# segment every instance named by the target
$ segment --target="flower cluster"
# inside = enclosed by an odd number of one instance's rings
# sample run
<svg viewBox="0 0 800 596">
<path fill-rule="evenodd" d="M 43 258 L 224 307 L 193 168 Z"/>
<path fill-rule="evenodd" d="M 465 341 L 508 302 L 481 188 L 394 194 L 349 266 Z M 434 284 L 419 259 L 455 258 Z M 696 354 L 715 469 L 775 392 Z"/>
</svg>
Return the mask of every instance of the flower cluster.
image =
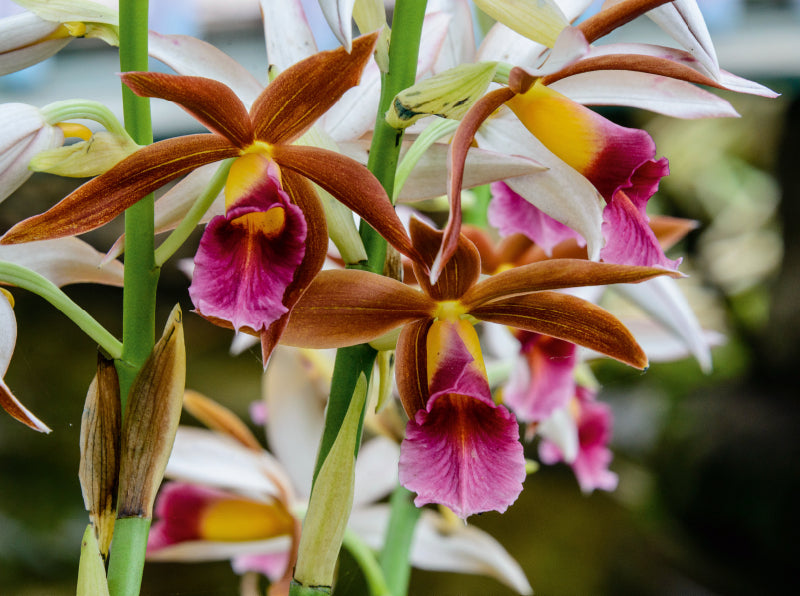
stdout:
<svg viewBox="0 0 800 596">
<path fill-rule="evenodd" d="M 173 232 L 153 254 L 155 267 L 164 263 L 199 224 L 205 224 L 193 261 L 188 292 L 195 312 L 212 323 L 257 338 L 268 378 L 291 366 L 301 378 L 331 380 L 318 366 L 294 366 L 314 351 L 370 344 L 366 373 L 380 351 L 381 398 L 396 394 L 402 407 L 391 424 L 365 423 L 383 435 L 364 443 L 353 470 L 352 453 L 360 441 L 362 410 L 351 413 L 357 398 L 367 403 L 367 375 L 330 393 L 347 393 L 347 414 L 324 426 L 313 403 L 280 418 L 292 391 L 270 406 L 267 428 L 309 420 L 323 446 L 315 468 L 309 442 L 295 448 L 291 462 L 273 458 L 231 413 L 198 394 L 186 394 L 184 405 L 213 430 L 180 428 L 165 474 L 179 480 L 163 487 L 148 548 L 152 560 L 232 558 L 237 572 L 261 572 L 285 592 L 297 562 L 295 581 L 313 586 L 330 580 L 303 553 L 334 561 L 342 539 L 381 549 L 386 507 L 370 505 L 398 483 L 415 494 L 414 505 L 438 504 L 443 514 L 426 511 L 410 556 L 414 564 L 491 574 L 524 594 L 531 589 L 517 565 L 493 539 L 466 525 L 443 530 L 448 514 L 464 520 L 477 513 L 506 510 L 518 498 L 530 467 L 523 443 L 536 439 L 541 464 L 569 463 L 583 491 L 615 489 L 618 479 L 609 469 L 612 416 L 593 386 L 575 372 L 589 358 L 606 356 L 642 370 L 659 354 L 652 341 L 597 304 L 604 292 L 623 292 L 644 308 L 679 350 L 707 365 L 709 341 L 676 286 L 681 260 L 664 255 L 694 224 L 647 214 L 648 202 L 670 169 L 647 131 L 620 126 L 587 107 L 594 104 L 637 107 L 683 118 L 734 117 L 731 105 L 696 84 L 771 97 L 772 91 L 721 70 L 695 1 L 617 0 L 577 25 L 573 24 L 590 2 L 476 0 L 475 5 L 497 21 L 477 49 L 467 0 L 429 1 L 415 75 L 387 104 L 380 91 L 397 69 L 393 54 L 404 32 L 387 28 L 382 3 L 319 2 L 344 46 L 319 53 L 299 4 L 262 1 L 270 60 L 281 69 L 264 87 L 232 60 L 198 39 L 150 33 L 150 53 L 178 73 L 124 72 L 120 80 L 134 95 L 176 103 L 209 130 L 139 146 L 108 113 L 90 101 L 42 107 L 0 104 L 0 201 L 26 181 L 31 169 L 92 178 L 48 210 L 17 223 L 0 238 L 0 282 L 39 292 L 60 307 L 125 367 L 125 348 L 61 295 L 57 286 L 79 281 L 122 285 L 119 241 L 104 257 L 73 237 L 100 228 L 168 183 L 180 181 L 155 202 L 155 230 Z M 25 28 L 18 45 L 0 42 L 0 67 L 9 72 L 43 59 L 86 31 L 117 44 L 116 12 L 109 7 L 59 16 L 30 1 L 31 13 L 0 22 L 0 30 Z M 687 49 L 640 44 L 595 44 L 601 37 L 646 14 Z M 11 294 L 0 290 L 0 374 L 8 368 L 17 332 Z M 0 404 L 9 414 L 39 431 L 48 428 L 24 407 L 0 378 Z M 443 195 L 449 207 L 438 230 L 421 209 Z M 491 201 L 462 206 L 462 188 L 479 187 Z M 485 556 L 483 563 L 451 564 L 470 549 Z M 344 513 L 342 523 L 326 518 L 320 502 Z M 363 471 L 382 482 L 361 495 Z M 393 206 L 398 200 L 414 213 L 405 223 Z M 107 130 L 93 133 L 78 120 L 93 119 Z M 352 39 L 351 18 L 367 33 Z M 344 530 L 351 503 L 354 537 Z M 418 553 L 439 548 L 439 557 L 427 560 Z M 394 410 L 382 398 L 377 417 Z M 268 432 L 276 454 L 283 442 Z M 82 142 L 62 147 L 66 136 Z M 502 360 L 504 375 L 491 373 Z"/>
</svg>

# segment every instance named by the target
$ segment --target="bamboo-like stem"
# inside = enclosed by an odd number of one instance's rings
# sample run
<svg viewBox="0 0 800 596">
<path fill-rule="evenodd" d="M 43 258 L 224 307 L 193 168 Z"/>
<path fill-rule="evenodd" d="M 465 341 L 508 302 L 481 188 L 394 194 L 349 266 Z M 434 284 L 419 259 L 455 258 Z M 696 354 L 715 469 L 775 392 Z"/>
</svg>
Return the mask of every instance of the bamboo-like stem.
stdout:
<svg viewBox="0 0 800 596">
<path fill-rule="evenodd" d="M 123 295 L 123 337 L 122 358 L 117 362 L 123 413 L 130 388 L 139 370 L 148 357 L 155 342 L 155 319 L 156 291 L 159 275 L 154 256 L 154 198 L 152 194 L 139 201 L 125 212 L 125 281 Z M 147 518 L 134 517 L 117 520 L 115 527 L 108 573 L 110 596 L 135 596 L 139 594 L 150 522 Z M 146 71 L 148 67 L 148 0 L 119 0 L 120 42 L 120 71 Z M 149 99 L 137 97 L 123 84 L 122 91 L 125 126 L 134 141 L 142 146 L 153 142 Z"/>
<path fill-rule="evenodd" d="M 370 152 L 368 167 L 391 197 L 403 132 L 391 128 L 385 121 L 383 116 L 395 95 L 400 91 L 414 83 L 421 30 L 427 0 L 398 0 L 395 6 L 392 35 L 389 52 L 389 72 L 382 74 L 382 90 Z M 337 435 L 352 397 L 356 381 L 362 373 L 370 378 L 377 352 L 367 344 L 337 350 L 330 397 L 326 414 L 325 425 L 315 468 L 315 479 Z M 360 231 L 368 256 L 368 261 L 355 267 L 382 274 L 387 250 L 386 241 L 362 221 Z M 324 594 L 328 588 L 324 586 L 308 587 L 293 583 L 290 596 L 314 593 Z"/>
</svg>

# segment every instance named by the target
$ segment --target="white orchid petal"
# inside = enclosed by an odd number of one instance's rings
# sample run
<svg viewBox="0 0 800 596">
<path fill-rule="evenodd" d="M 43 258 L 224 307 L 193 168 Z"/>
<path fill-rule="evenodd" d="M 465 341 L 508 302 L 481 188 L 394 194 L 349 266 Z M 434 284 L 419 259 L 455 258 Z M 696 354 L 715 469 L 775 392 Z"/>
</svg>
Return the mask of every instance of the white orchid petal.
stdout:
<svg viewBox="0 0 800 596">
<path fill-rule="evenodd" d="M 593 0 L 559 0 L 559 6 L 567 19 L 572 22 L 585 12 L 588 7 L 595 1 Z"/>
<path fill-rule="evenodd" d="M 6 52 L 0 54 L 0 76 L 20 71 L 24 69 L 39 63 L 54 55 L 68 44 L 72 38 L 49 40 Z"/>
<path fill-rule="evenodd" d="M 285 467 L 299 496 L 307 498 L 310 493 L 317 448 L 324 424 L 324 411 L 329 385 L 329 378 L 320 378 L 319 372 L 313 380 L 308 370 L 309 363 L 300 349 L 279 346 L 273 353 L 263 380 L 263 392 L 267 405 L 267 418 L 266 431 L 270 449 Z"/>
<path fill-rule="evenodd" d="M 500 0 L 475 0 L 475 4 L 484 12 L 493 18 L 527 37 L 551 47 L 564 27 L 569 26 L 569 21 L 562 12 L 555 0 L 542 0 L 518 2 L 508 2 Z"/>
<path fill-rule="evenodd" d="M 770 98 L 777 98 L 780 94 L 759 83 L 740 77 L 724 70 L 720 70 L 718 82 L 726 88 L 732 91 L 760 96 Z"/>
<path fill-rule="evenodd" d="M 0 245 L 0 259 L 21 265 L 38 273 L 58 286 L 76 283 L 97 283 L 115 286 L 123 286 L 123 265 L 118 261 L 104 263 L 105 256 L 83 240 L 75 237 L 60 238 L 14 245 Z"/>
<path fill-rule="evenodd" d="M 475 61 L 475 42 L 472 21 L 472 14 L 468 0 L 429 0 L 427 4 L 429 15 L 436 13 L 444 14 L 449 16 L 446 36 L 442 45 L 433 72 L 438 73 L 458 65 Z M 425 25 L 423 25 L 422 41 L 424 45 L 426 37 Z"/>
<path fill-rule="evenodd" d="M 423 22 L 423 26 L 418 56 L 417 79 L 429 74 L 440 72 L 438 66 L 452 22 L 453 16 L 445 12 L 432 12 L 425 15 Z M 458 63 L 451 65 L 456 67 Z"/>
<path fill-rule="evenodd" d="M 542 44 L 535 42 L 512 30 L 501 23 L 495 23 L 485 37 L 479 48 L 476 60 L 481 61 L 496 61 L 510 63 L 522 67 L 533 68 L 540 60 L 541 55 L 548 48 Z"/>
<path fill-rule="evenodd" d="M 319 4 L 326 19 L 331 29 L 339 41 L 349 52 L 352 47 L 352 16 L 355 0 L 319 0 Z"/>
<path fill-rule="evenodd" d="M 64 136 L 60 128 L 48 126 L 44 126 L 38 131 L 22 141 L 19 146 L 1 155 L 2 163 L 0 167 L 0 202 L 6 199 L 32 175 L 32 171 L 28 169 L 28 164 L 35 155 L 41 151 L 63 145 Z"/>
<path fill-rule="evenodd" d="M 354 507 L 371 503 L 381 499 L 390 493 L 396 488 L 398 480 L 399 444 L 385 437 L 378 436 L 364 443 L 360 449 L 356 460 L 354 498 Z"/>
<path fill-rule="evenodd" d="M 603 209 L 605 202 L 591 183 L 579 173 L 554 155 L 529 133 L 510 111 L 505 111 L 501 115 L 491 118 L 480 128 L 476 136 L 479 147 L 530 158 L 545 166 L 549 170 L 535 174 L 507 179 L 507 184 L 517 193 L 546 213 L 581 234 L 586 241 L 590 259 L 597 260 L 604 241 L 601 230 Z"/>
<path fill-rule="evenodd" d="M 689 350 L 686 342 L 661 325 L 649 319 L 632 319 L 624 318 L 623 322 L 635 338 L 647 355 L 650 362 L 669 362 L 683 359 L 692 355 Z M 703 330 L 702 334 L 705 342 L 712 347 L 722 345 L 727 341 L 725 335 L 712 330 Z"/>
<path fill-rule="evenodd" d="M 709 342 L 687 300 L 679 288 L 676 280 L 668 277 L 660 277 L 638 284 L 620 284 L 612 286 L 615 290 L 630 300 L 672 332 L 675 336 L 682 340 L 689 351 L 697 360 L 703 372 L 710 372 L 712 365 Z"/>
<path fill-rule="evenodd" d="M 151 31 L 148 38 L 148 52 L 150 56 L 160 61 L 182 75 L 207 77 L 222 82 L 232 89 L 245 105 L 250 106 L 263 89 L 263 85 L 257 80 L 239 63 L 212 45 L 190 36 L 182 35 L 164 35 Z"/>
<path fill-rule="evenodd" d="M 45 20 L 57 23 L 77 22 L 90 23 L 102 23 L 110 25 L 117 25 L 119 20 L 116 6 L 117 2 L 112 1 L 100 2 L 93 2 L 89 0 L 15 0 L 15 2 Z"/>
<path fill-rule="evenodd" d="M 363 71 L 359 85 L 347 90 L 337 103 L 328 110 L 319 121 L 319 125 L 336 143 L 359 138 L 373 128 L 375 121 L 374 115 L 378 106 L 380 95 L 380 70 L 372 57 Z"/>
<path fill-rule="evenodd" d="M 42 433 L 50 433 L 51 429 L 34 415 L 13 395 L 8 387 L 0 377 L 0 410 L 4 409 L 14 413 L 14 417 L 23 422 L 28 426 Z"/>
<path fill-rule="evenodd" d="M 0 139 L 0 160 L 4 153 L 47 125 L 43 114 L 37 107 L 22 103 L 6 103 L 0 105 Z"/>
<path fill-rule="evenodd" d="M 575 420 L 569 411 L 568 406 L 554 411 L 549 418 L 541 422 L 537 428 L 537 434 L 554 443 L 559 449 L 565 462 L 570 463 L 574 462 L 578 455 L 579 449 L 579 439 L 577 426 Z"/>
<path fill-rule="evenodd" d="M 267 56 L 269 63 L 276 66 L 279 70 L 283 70 L 317 52 L 317 46 L 306 16 L 301 0 L 285 0 L 279 3 L 272 0 L 260 0 L 264 26 L 264 32 L 267 48 Z"/>
<path fill-rule="evenodd" d="M 260 344 L 260 338 L 243 332 L 236 332 L 230 346 L 229 351 L 230 355 L 239 355 L 253 347 Z"/>
<path fill-rule="evenodd" d="M 40 18 L 31 12 L 24 12 L 0 19 L 0 54 L 26 47 L 34 44 L 51 34 L 58 28 L 59 24 L 46 21 Z"/>
<path fill-rule="evenodd" d="M 175 442 L 167 466 L 165 475 L 172 479 L 201 484 L 239 492 L 254 498 L 278 497 L 287 490 L 291 492 L 290 484 L 281 465 L 266 451 L 257 452 L 247 448 L 234 439 L 206 429 L 181 426 L 177 431 Z"/>
<path fill-rule="evenodd" d="M 0 380 L 4 377 L 10 363 L 15 347 L 17 335 L 17 325 L 13 307 L 4 293 L 0 291 Z"/>
<path fill-rule="evenodd" d="M 160 548 L 147 554 L 147 561 L 166 561 L 197 562 L 227 560 L 238 556 L 252 554 L 268 554 L 284 552 L 288 551 L 291 545 L 291 538 L 287 536 L 281 536 L 265 540 L 240 542 L 188 541 L 178 543 Z"/>
<path fill-rule="evenodd" d="M 687 82 L 648 73 L 632 71 L 592 71 L 571 76 L 552 83 L 550 87 L 577 102 L 586 105 L 610 105 L 635 107 L 674 117 L 689 119 L 719 117 L 735 117 L 739 115 L 729 102 L 707 91 Z"/>
<path fill-rule="evenodd" d="M 713 43 L 702 14 L 695 0 L 676 0 L 648 12 L 647 15 L 666 32 L 698 59 L 712 78 L 719 78 L 719 66 Z"/>
<path fill-rule="evenodd" d="M 521 67 L 532 76 L 544 76 L 561 70 L 577 61 L 588 53 L 590 47 L 581 30 L 572 26 L 563 28 L 552 49 L 545 52 L 539 61 L 533 68 L 527 67 Z"/>
<path fill-rule="evenodd" d="M 533 594 L 532 589 L 522 569 L 499 542 L 483 531 L 471 525 L 448 525 L 441 515 L 425 508 L 418 520 L 411 548 L 410 559 L 413 566 L 422 569 L 486 575 L 494 578 L 522 594 Z M 388 507 L 379 505 L 364 509 L 353 509 L 348 526 L 374 549 L 381 549 L 390 512 Z"/>
</svg>

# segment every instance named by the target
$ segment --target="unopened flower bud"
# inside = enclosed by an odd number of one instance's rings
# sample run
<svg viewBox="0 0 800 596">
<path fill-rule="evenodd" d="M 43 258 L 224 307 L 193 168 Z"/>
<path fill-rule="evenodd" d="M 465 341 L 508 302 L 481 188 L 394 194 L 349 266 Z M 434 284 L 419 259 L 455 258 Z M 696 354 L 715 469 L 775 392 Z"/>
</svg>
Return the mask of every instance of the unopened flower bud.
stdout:
<svg viewBox="0 0 800 596">
<path fill-rule="evenodd" d="M 171 314 L 163 334 L 132 385 L 125 413 L 121 445 L 120 484 L 118 510 L 118 518 L 139 517 L 151 518 L 154 500 L 163 476 L 172 447 L 179 422 L 185 383 L 185 351 L 181 309 L 176 305 Z"/>
<path fill-rule="evenodd" d="M 80 141 L 76 143 L 39 152 L 29 163 L 29 168 L 34 171 L 43 172 L 69 177 L 91 177 L 99 175 L 105 172 L 122 160 L 141 148 L 128 135 L 118 135 L 105 131 L 100 131 L 95 133 L 87 140 Z"/>
</svg>

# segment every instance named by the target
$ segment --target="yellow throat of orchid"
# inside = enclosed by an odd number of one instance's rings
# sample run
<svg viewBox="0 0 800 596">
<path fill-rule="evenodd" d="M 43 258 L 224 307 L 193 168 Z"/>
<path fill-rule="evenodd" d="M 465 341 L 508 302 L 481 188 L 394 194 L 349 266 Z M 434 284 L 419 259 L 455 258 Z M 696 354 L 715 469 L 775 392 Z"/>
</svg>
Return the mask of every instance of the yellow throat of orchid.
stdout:
<svg viewBox="0 0 800 596">
<path fill-rule="evenodd" d="M 279 502 L 263 503 L 242 499 L 231 499 L 217 502 L 211 505 L 203 514 L 200 527 L 200 534 L 205 540 L 220 541 L 245 541 L 266 539 L 291 533 L 293 528 L 293 518 Z"/>
</svg>

